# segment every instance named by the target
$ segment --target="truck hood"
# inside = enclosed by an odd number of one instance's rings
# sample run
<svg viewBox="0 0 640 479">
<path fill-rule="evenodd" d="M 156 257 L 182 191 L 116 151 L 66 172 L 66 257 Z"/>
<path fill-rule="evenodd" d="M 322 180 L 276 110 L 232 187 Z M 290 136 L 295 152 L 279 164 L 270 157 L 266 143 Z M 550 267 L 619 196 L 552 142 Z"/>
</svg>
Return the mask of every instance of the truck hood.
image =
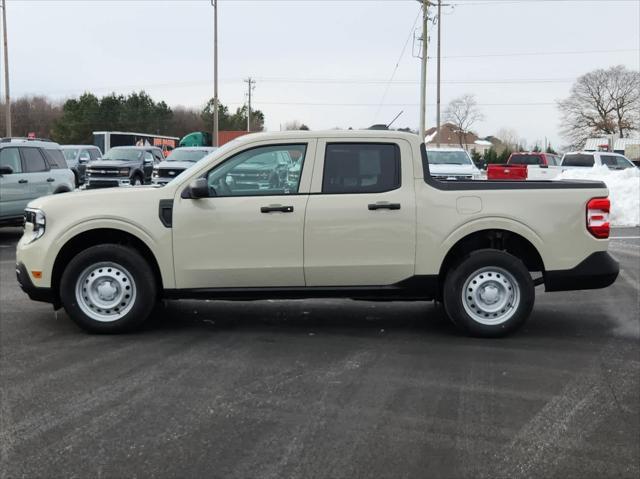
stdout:
<svg viewBox="0 0 640 479">
<path fill-rule="evenodd" d="M 479 174 L 479 170 L 472 165 L 463 165 L 441 164 L 429 164 L 429 170 L 432 175 L 475 175 Z"/>
<path fill-rule="evenodd" d="M 118 167 L 132 167 L 136 166 L 140 163 L 135 161 L 113 160 L 97 160 L 90 162 L 86 165 L 90 168 Z"/>
<path fill-rule="evenodd" d="M 95 205 L 104 206 L 107 210 L 109 205 L 121 204 L 124 203 L 130 206 L 134 205 L 138 206 L 142 203 L 148 200 L 154 203 L 158 195 L 159 188 L 154 186 L 139 186 L 135 187 L 129 187 L 107 188 L 87 190 L 75 190 L 74 192 L 44 196 L 29 202 L 28 207 L 41 209 L 46 212 L 49 208 L 59 209 L 60 208 L 69 208 L 76 210 L 85 204 L 90 209 Z"/>
<path fill-rule="evenodd" d="M 157 168 L 160 169 L 181 170 L 185 170 L 190 168 L 196 164 L 196 162 L 186 161 L 163 161 L 158 164 Z"/>
</svg>

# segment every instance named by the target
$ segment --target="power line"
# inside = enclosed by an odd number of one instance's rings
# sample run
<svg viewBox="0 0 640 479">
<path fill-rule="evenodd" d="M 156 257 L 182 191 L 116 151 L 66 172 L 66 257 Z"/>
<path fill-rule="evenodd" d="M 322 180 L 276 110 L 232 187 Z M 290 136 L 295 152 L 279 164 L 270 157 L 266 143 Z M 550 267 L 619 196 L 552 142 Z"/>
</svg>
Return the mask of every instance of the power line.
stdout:
<svg viewBox="0 0 640 479">
<path fill-rule="evenodd" d="M 338 103 L 304 102 L 286 102 L 260 101 L 256 103 L 263 105 L 303 106 L 329 106 L 333 107 L 337 106 L 354 107 L 377 107 L 379 103 Z M 556 105 L 556 102 L 527 102 L 523 103 L 478 103 L 478 106 L 543 106 Z M 419 103 L 389 103 L 385 106 L 406 107 L 418 107 Z M 427 103 L 428 106 L 435 106 L 435 103 Z M 228 103 L 231 104 L 242 104 L 240 103 Z"/>
<path fill-rule="evenodd" d="M 450 59 L 461 58 L 476 58 L 499 57 L 530 56 L 564 55 L 585 54 L 615 53 L 632 52 L 640 52 L 640 49 L 635 48 L 633 49 L 596 50 L 585 50 L 563 51 L 530 52 L 512 53 L 481 54 L 465 55 L 451 55 L 441 57 Z"/>
<path fill-rule="evenodd" d="M 419 9 L 418 13 L 415 18 L 408 36 L 404 44 L 400 54 L 393 70 L 392 74 L 387 83 L 381 100 L 378 108 L 375 114 L 373 123 L 375 123 L 381 108 L 385 100 L 388 93 L 389 88 L 394 78 L 399 66 L 400 62 L 403 57 L 409 42 L 413 36 L 416 26 L 417 22 L 420 17 L 421 13 L 421 9 Z"/>
</svg>

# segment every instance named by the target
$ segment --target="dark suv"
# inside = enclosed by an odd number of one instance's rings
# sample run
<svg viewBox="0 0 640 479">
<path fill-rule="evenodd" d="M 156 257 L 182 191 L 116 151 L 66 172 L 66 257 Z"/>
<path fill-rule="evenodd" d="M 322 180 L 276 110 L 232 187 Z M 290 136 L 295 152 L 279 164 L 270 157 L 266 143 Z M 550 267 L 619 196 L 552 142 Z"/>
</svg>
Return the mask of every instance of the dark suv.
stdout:
<svg viewBox="0 0 640 479">
<path fill-rule="evenodd" d="M 88 163 L 86 171 L 86 182 L 87 188 L 113 187 L 133 185 L 150 184 L 153 170 L 155 165 L 164 159 L 161 148 L 146 146 L 136 147 L 131 146 L 127 147 L 113 147 L 99 160 Z"/>
</svg>

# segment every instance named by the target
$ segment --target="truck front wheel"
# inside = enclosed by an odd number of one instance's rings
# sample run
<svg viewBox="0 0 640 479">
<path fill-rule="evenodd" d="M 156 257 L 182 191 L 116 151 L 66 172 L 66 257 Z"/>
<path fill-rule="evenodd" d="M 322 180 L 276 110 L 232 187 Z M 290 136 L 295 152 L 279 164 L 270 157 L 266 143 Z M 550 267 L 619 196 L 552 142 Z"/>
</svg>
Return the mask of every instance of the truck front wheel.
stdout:
<svg viewBox="0 0 640 479">
<path fill-rule="evenodd" d="M 152 271 L 146 260 L 133 248 L 114 244 L 104 244 L 91 247 L 78 254 L 70 261 L 61 278 L 60 289 L 61 302 L 71 318 L 82 328 L 92 333 L 120 333 L 137 327 L 149 316 L 156 302 L 156 282 Z"/>
<path fill-rule="evenodd" d="M 451 269 L 446 276 L 443 292 L 445 311 L 456 326 L 468 334 L 483 337 L 496 337 L 505 335 L 519 328 L 528 318 L 532 310 L 535 298 L 535 287 L 530 274 L 523 262 L 511 254 L 502 251 L 486 249 L 473 252 Z"/>
</svg>

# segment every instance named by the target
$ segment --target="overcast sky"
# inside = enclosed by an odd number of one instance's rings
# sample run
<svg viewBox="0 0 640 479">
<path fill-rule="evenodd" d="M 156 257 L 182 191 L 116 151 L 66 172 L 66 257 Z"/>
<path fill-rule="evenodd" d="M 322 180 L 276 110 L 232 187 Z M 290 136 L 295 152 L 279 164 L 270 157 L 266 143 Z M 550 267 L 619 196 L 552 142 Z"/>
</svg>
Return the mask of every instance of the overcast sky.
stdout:
<svg viewBox="0 0 640 479">
<path fill-rule="evenodd" d="M 390 121 L 400 110 L 405 111 L 394 126 L 418 127 L 419 61 L 413 35 L 419 36 L 419 5 L 415 0 L 261 1 L 219 0 L 219 68 L 221 101 L 234 110 L 246 101 L 246 77 L 255 77 L 254 106 L 265 113 L 267 130 L 279 130 L 281 124 L 296 118 L 316 130 L 337 127 L 366 127 L 373 123 Z M 465 93 L 475 94 L 486 119 L 474 127 L 481 136 L 493 134 L 502 127 L 513 128 L 531 144 L 546 137 L 554 144 L 563 143 L 559 135 L 559 116 L 554 102 L 567 95 L 574 79 L 591 70 L 621 64 L 636 70 L 640 68 L 640 0 L 569 1 L 555 0 L 445 0 L 442 33 L 442 107 L 451 99 Z M 7 0 L 12 97 L 39 93 L 63 100 L 89 90 L 99 95 L 144 89 L 157 100 L 164 100 L 170 105 L 203 106 L 212 95 L 213 10 L 208 0 L 180 1 L 59 1 Z M 429 61 L 428 124 L 435 125 L 435 59 Z M 436 28 L 432 27 L 429 57 L 435 57 Z M 400 57 L 394 81 L 383 95 Z"/>
</svg>

